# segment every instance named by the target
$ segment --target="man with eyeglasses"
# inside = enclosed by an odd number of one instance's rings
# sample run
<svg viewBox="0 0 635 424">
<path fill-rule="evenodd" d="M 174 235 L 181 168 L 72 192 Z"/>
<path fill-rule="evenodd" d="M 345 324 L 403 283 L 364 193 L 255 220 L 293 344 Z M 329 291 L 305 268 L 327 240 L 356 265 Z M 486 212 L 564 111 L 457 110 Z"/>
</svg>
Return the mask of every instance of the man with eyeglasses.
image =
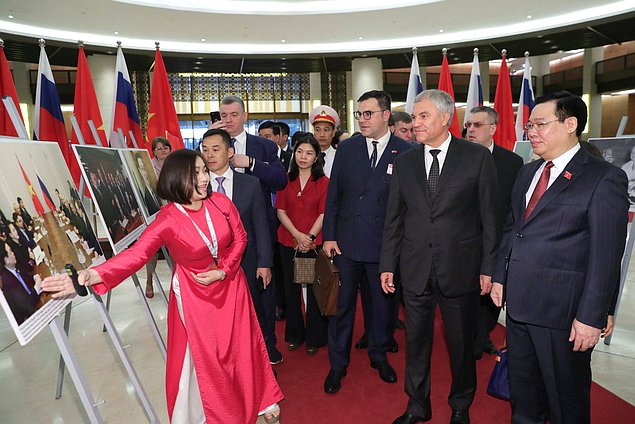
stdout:
<svg viewBox="0 0 635 424">
<path fill-rule="evenodd" d="M 590 422 L 591 354 L 607 322 L 607 313 L 620 277 L 620 265 L 625 244 L 628 216 L 627 177 L 621 169 L 586 152 L 578 142 L 587 122 L 587 109 L 583 99 L 564 91 L 538 97 L 525 128 L 534 153 L 543 158 L 522 167 L 512 192 L 511 208 L 500 245 L 491 296 L 496 306 L 507 305 L 507 342 L 509 349 L 509 377 L 512 408 L 512 423 L 571 423 L 582 424 Z"/>
<path fill-rule="evenodd" d="M 476 366 L 473 352 L 480 293 L 489 293 L 496 255 L 498 228 L 496 223 L 498 192 L 495 164 L 489 151 L 482 146 L 452 136 L 449 131 L 454 111 L 454 99 L 442 90 L 425 90 L 416 97 L 412 113 L 416 138 L 420 144 L 395 160 L 386 214 L 380 265 L 382 289 L 387 293 L 395 292 L 395 273 L 400 275 L 406 315 L 406 361 L 405 390 L 409 398 L 406 410 L 392 424 L 411 424 L 432 420 L 431 387 L 431 357 L 435 312 L 438 305 L 446 330 L 452 379 L 448 402 L 452 409 L 450 424 L 470 424 L 469 410 L 476 391 Z"/>
<path fill-rule="evenodd" d="M 323 249 L 330 255 L 333 250 L 336 254 L 335 263 L 339 270 L 341 283 L 338 302 L 337 315 L 329 318 L 328 339 L 330 370 L 324 384 L 325 393 L 335 393 L 341 389 L 341 378 L 346 375 L 349 364 L 358 288 L 365 293 L 370 301 L 367 307 L 368 333 L 368 352 L 371 367 L 377 369 L 382 380 L 388 383 L 395 383 L 398 377 L 388 361 L 386 353 L 392 332 L 391 298 L 382 292 L 379 277 L 379 262 L 388 194 L 395 157 L 412 148 L 410 144 L 391 134 L 388 127 L 392 99 L 386 92 L 374 90 L 364 93 L 358 100 L 358 110 L 353 113 L 359 124 L 361 134 L 339 143 L 332 169 L 326 203 L 323 230 Z"/>
<path fill-rule="evenodd" d="M 501 231 L 509 210 L 512 189 L 518 173 L 523 164 L 522 158 L 516 154 L 495 144 L 493 138 L 497 128 L 498 114 L 493 108 L 485 106 L 480 106 L 470 109 L 465 127 L 467 131 L 466 139 L 484 146 L 491 152 L 497 171 L 499 191 L 498 214 L 498 224 L 499 232 Z M 479 319 L 474 348 L 475 359 L 480 359 L 484 353 L 495 354 L 496 348 L 488 335 L 496 325 L 500 312 L 500 308 L 493 304 L 489 295 L 485 294 L 480 297 L 479 312 Z"/>
</svg>

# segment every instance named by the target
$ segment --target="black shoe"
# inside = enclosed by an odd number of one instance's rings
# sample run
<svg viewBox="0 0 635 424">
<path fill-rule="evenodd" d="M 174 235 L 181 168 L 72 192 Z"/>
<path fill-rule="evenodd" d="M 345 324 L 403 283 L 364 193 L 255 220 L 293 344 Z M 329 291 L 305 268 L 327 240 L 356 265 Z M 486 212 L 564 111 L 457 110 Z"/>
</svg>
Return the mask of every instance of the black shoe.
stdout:
<svg viewBox="0 0 635 424">
<path fill-rule="evenodd" d="M 280 352 L 274 347 L 269 353 L 270 365 L 275 365 L 279 364 L 283 362 L 283 358 Z"/>
<path fill-rule="evenodd" d="M 331 369 L 324 383 L 324 391 L 329 394 L 333 394 L 338 392 L 341 388 L 341 380 L 347 373 L 347 369 L 341 370 L 335 370 Z"/>
<path fill-rule="evenodd" d="M 286 310 L 282 309 L 278 309 L 275 314 L 275 319 L 279 321 L 284 320 L 286 317 Z"/>
<path fill-rule="evenodd" d="M 400 330 L 405 329 L 405 325 L 403 321 L 399 319 L 397 319 L 395 323 L 395 328 Z"/>
<path fill-rule="evenodd" d="M 368 348 L 368 340 L 365 332 L 363 335 L 358 341 L 355 345 L 355 348 L 358 349 L 364 349 Z"/>
<path fill-rule="evenodd" d="M 491 339 L 487 338 L 489 339 L 485 342 L 484 349 L 483 349 L 485 353 L 492 355 L 496 354 L 498 352 L 495 346 L 491 340 Z"/>
<path fill-rule="evenodd" d="M 384 381 L 388 383 L 396 383 L 398 379 L 395 371 L 388 362 L 387 360 L 383 362 L 377 362 L 371 361 L 371 367 L 378 370 L 380 378 Z"/>
<path fill-rule="evenodd" d="M 314 356 L 318 351 L 318 347 L 311 346 L 307 346 L 307 352 L 309 356 Z"/>
<path fill-rule="evenodd" d="M 453 409 L 450 424 L 470 424 L 469 411 L 466 409 Z"/>
<path fill-rule="evenodd" d="M 429 421 L 431 420 L 431 416 L 430 414 L 424 417 L 413 415 L 407 412 L 405 412 L 405 413 L 393 421 L 393 424 L 413 424 L 421 422 Z"/>
<path fill-rule="evenodd" d="M 293 351 L 299 348 L 302 343 L 300 343 L 290 342 L 288 345 L 288 349 L 289 351 Z"/>
<path fill-rule="evenodd" d="M 392 353 L 396 353 L 399 351 L 399 347 L 398 344 L 394 338 L 392 338 L 388 345 L 388 351 Z"/>
</svg>

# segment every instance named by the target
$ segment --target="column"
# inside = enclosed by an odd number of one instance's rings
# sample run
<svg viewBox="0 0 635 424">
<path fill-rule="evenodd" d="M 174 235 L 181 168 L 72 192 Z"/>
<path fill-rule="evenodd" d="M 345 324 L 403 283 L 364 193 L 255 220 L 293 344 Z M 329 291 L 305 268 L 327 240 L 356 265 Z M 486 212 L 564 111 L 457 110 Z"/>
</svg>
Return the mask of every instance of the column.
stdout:
<svg viewBox="0 0 635 424">
<path fill-rule="evenodd" d="M 601 126 L 602 104 L 601 94 L 597 93 L 597 86 L 595 78 L 595 64 L 599 61 L 603 60 L 604 56 L 604 51 L 603 47 L 596 47 L 594 48 L 588 48 L 584 50 L 583 81 L 583 99 L 586 103 L 588 108 L 588 122 L 584 133 L 589 137 L 601 137 Z"/>
<path fill-rule="evenodd" d="M 381 58 L 359 58 L 352 60 L 352 97 L 354 101 L 353 105 L 353 110 L 356 110 L 356 100 L 364 93 L 371 90 L 383 90 L 383 71 Z M 355 130 L 359 130 L 356 122 L 355 124 Z"/>
<path fill-rule="evenodd" d="M 29 74 L 30 65 L 26 63 L 12 61 L 13 78 L 20 105 L 26 105 L 26 111 L 22 109 L 22 114 L 24 119 L 27 132 L 31 137 L 33 133 L 33 121 L 34 105 L 31 100 L 35 97 L 31 94 Z"/>
<path fill-rule="evenodd" d="M 110 138 L 110 130 L 112 127 L 112 117 L 114 102 L 116 55 L 109 55 L 95 54 L 87 57 L 88 62 L 103 123 L 106 136 Z"/>
<path fill-rule="evenodd" d="M 422 87 L 425 91 L 427 88 L 427 74 L 426 67 L 424 66 L 420 66 L 419 70 L 420 74 L 420 78 L 422 86 Z"/>
<path fill-rule="evenodd" d="M 310 72 L 309 75 L 309 81 L 311 108 L 314 108 L 321 105 L 321 73 L 317 72 Z"/>
<path fill-rule="evenodd" d="M 532 75 L 536 77 L 536 85 L 534 88 L 534 94 L 536 98 L 544 93 L 543 86 L 543 76 L 550 74 L 550 63 L 551 55 L 547 54 L 547 55 L 534 56 L 530 56 L 530 62 L 532 67 L 531 71 Z"/>
<path fill-rule="evenodd" d="M 484 62 L 479 62 L 479 69 L 481 77 L 481 81 L 483 96 L 483 100 L 484 104 L 489 103 L 490 99 L 490 79 L 489 60 Z"/>
</svg>

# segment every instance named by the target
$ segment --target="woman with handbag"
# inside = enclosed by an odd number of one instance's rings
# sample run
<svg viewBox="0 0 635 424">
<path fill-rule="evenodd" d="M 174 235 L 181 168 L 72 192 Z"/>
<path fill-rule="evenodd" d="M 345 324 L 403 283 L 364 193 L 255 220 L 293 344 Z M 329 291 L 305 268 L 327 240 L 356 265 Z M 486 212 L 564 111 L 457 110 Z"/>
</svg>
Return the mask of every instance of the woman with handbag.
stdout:
<svg viewBox="0 0 635 424">
<path fill-rule="evenodd" d="M 313 282 L 310 274 L 314 269 L 306 262 L 315 262 L 306 259 L 316 257 L 316 251 L 322 243 L 322 226 L 329 179 L 324 174 L 323 167 L 324 163 L 320 156 L 320 145 L 312 134 L 308 133 L 298 139 L 293 150 L 294 155 L 290 165 L 288 176 L 289 181 L 285 189 L 277 193 L 276 204 L 277 214 L 281 224 L 278 230 L 278 237 L 287 305 L 285 337 L 289 350 L 295 350 L 306 341 L 308 355 L 314 355 L 320 347 L 327 345 L 327 320 L 321 316 L 312 290 L 307 290 L 306 327 L 302 311 L 302 283 Z"/>
</svg>

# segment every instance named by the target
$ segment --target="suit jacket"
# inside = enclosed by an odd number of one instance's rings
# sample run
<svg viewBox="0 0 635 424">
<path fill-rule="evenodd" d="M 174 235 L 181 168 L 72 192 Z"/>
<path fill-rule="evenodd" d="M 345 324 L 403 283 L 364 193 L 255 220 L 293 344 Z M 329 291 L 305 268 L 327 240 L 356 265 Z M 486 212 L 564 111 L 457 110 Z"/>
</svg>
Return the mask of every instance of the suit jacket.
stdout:
<svg viewBox="0 0 635 424">
<path fill-rule="evenodd" d="M 290 163 L 292 157 L 292 153 L 291 149 L 283 150 L 281 148 L 280 155 L 280 161 L 282 164 L 285 170 L 285 172 L 288 172 Z"/>
<path fill-rule="evenodd" d="M 23 246 L 27 247 L 32 249 L 36 247 L 36 243 L 35 242 L 33 233 L 29 230 L 25 228 L 26 229 L 21 229 L 17 227 L 16 226 L 16 230 L 18 234 L 20 244 Z"/>
<path fill-rule="evenodd" d="M 497 171 L 499 191 L 498 220 L 498 226 L 502 229 L 510 209 L 511 194 L 513 186 L 519 171 L 524 164 L 523 159 L 518 155 L 506 149 L 494 144 L 492 154 Z"/>
<path fill-rule="evenodd" d="M 13 273 L 2 267 L 0 271 L 0 276 L 2 280 L 2 291 L 19 326 L 23 322 L 35 312 L 39 297 L 34 288 L 35 284 L 32 274 L 21 270 L 20 274 L 31 293 L 27 293 L 21 283 Z"/>
<path fill-rule="evenodd" d="M 411 149 L 411 145 L 398 137 L 392 135 L 373 172 L 371 170 L 367 146 L 365 137 L 360 135 L 346 140 L 339 144 L 332 169 L 327 196 L 323 228 L 323 241 L 337 241 L 342 254 L 352 260 L 366 262 L 379 262 L 382 240 L 382 233 L 386 212 L 393 163 L 399 155 Z"/>
<path fill-rule="evenodd" d="M 428 189 L 423 145 L 418 146 L 397 159 L 394 168 L 383 238 L 380 272 L 396 272 L 399 265 L 402 286 L 419 295 L 425 291 L 433 262 L 440 290 L 446 297 L 457 297 L 479 289 L 479 274 L 492 275 L 495 259 L 499 231 L 496 222 L 498 202 L 498 186 L 495 166 L 490 151 L 480 145 L 452 137 L 439 179 L 436 199 L 431 199 Z"/>
<path fill-rule="evenodd" d="M 494 280 L 505 285 L 508 314 L 515 320 L 545 327 L 569 330 L 574 318 L 583 323 L 598 328 L 604 327 L 615 288 L 619 282 L 621 258 L 624 250 L 629 206 L 626 174 L 616 166 L 588 154 L 584 149 L 580 149 L 542 197 L 525 223 L 525 197 L 535 173 L 544 161 L 540 160 L 527 164 L 521 169 L 512 193 L 511 208 L 501 241 Z"/>
</svg>

